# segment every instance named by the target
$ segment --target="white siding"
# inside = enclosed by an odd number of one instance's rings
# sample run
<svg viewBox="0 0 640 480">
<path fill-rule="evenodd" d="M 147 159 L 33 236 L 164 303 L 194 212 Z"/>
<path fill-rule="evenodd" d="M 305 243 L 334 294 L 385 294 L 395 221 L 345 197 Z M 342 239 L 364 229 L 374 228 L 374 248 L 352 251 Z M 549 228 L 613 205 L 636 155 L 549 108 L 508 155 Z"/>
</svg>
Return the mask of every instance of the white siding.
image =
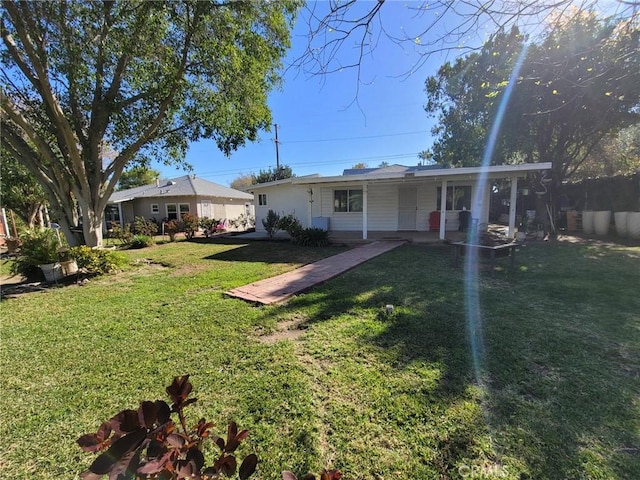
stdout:
<svg viewBox="0 0 640 480">
<path fill-rule="evenodd" d="M 270 209 L 281 215 L 294 214 L 305 228 L 310 225 L 312 217 L 329 217 L 329 230 L 334 231 L 362 231 L 362 212 L 334 212 L 334 190 L 363 189 L 363 185 L 357 183 L 313 185 L 313 203 L 309 203 L 309 186 L 284 184 L 261 188 L 255 191 L 256 229 L 264 232 L 262 220 Z M 400 183 L 368 183 L 368 231 L 398 231 L 398 207 Z M 410 182 L 417 186 L 417 204 L 416 227 L 417 231 L 429 231 L 429 213 L 437 209 L 437 189 L 442 183 L 436 180 Z M 480 218 L 480 222 L 486 222 L 488 218 L 488 199 L 489 191 L 488 188 L 477 209 L 478 215 L 472 210 L 473 218 Z M 459 225 L 458 211 L 448 211 L 446 230 L 457 230 Z M 258 205 L 258 194 L 267 194 L 267 206 Z M 469 185 L 469 182 L 449 182 L 447 186 Z"/>
<path fill-rule="evenodd" d="M 373 184 L 368 187 L 369 194 L 368 199 L 368 229 L 372 231 L 396 231 L 398 223 L 397 214 L 398 216 L 398 186 L 390 184 Z"/>
<path fill-rule="evenodd" d="M 292 214 L 296 217 L 305 228 L 310 225 L 310 219 L 308 219 L 309 203 L 309 196 L 307 187 L 294 185 L 283 184 L 272 187 L 262 188 L 256 191 L 254 196 L 256 225 L 256 231 L 264 231 L 264 227 L 262 223 L 262 219 L 266 218 L 269 210 L 273 210 L 281 216 Z M 258 194 L 266 194 L 267 198 L 267 205 L 263 206 L 259 205 L 258 198 Z"/>
</svg>

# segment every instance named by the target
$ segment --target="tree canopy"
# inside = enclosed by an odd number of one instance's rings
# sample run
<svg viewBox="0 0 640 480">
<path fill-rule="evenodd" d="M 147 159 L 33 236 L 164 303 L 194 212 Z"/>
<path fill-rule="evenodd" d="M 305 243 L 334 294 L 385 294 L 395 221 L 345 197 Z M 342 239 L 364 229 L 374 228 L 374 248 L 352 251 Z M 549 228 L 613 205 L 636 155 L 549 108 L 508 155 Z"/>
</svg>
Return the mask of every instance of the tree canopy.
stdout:
<svg viewBox="0 0 640 480">
<path fill-rule="evenodd" d="M 426 83 L 428 100 L 426 108 L 429 113 L 438 116 L 439 123 L 434 129 L 436 140 L 433 147 L 433 156 L 437 163 L 460 166 L 479 165 L 482 159 L 489 132 L 502 106 L 504 117 L 491 164 L 552 161 L 556 187 L 574 173 L 606 136 L 635 123 L 640 119 L 640 36 L 637 23 L 629 19 L 613 22 L 598 18 L 593 12 L 575 11 L 573 15 L 557 18 L 542 39 L 536 43 L 528 43 L 518 29 L 500 33 L 484 45 L 481 51 L 442 66 L 437 75 L 429 78 Z"/>
<path fill-rule="evenodd" d="M 290 41 L 290 29 L 300 2 L 293 0 L 273 2 L 197 0 L 169 2 L 116 2 L 112 1 L 38 2 L 2 1 L 2 62 L 1 109 L 3 149 L 32 172 L 59 213 L 61 224 L 69 240 L 73 243 L 70 227 L 78 224 L 78 209 L 82 215 L 85 241 L 90 245 L 101 244 L 103 211 L 126 166 L 135 158 L 142 161 L 152 155 L 181 163 L 190 142 L 211 137 L 225 154 L 256 138 L 258 132 L 272 123 L 266 97 L 279 82 L 279 67 Z M 104 155 L 108 146 L 118 152 L 111 160 Z"/>
<path fill-rule="evenodd" d="M 160 172 L 154 169 L 149 168 L 143 165 L 136 165 L 125 170 L 124 170 L 117 185 L 117 190 L 124 190 L 140 186 L 151 184 L 160 178 Z"/>
<path fill-rule="evenodd" d="M 265 183 L 289 178 L 296 176 L 293 172 L 291 167 L 287 165 L 280 165 L 280 168 L 275 167 L 265 170 L 261 170 L 257 175 L 253 175 L 253 184 Z"/>
</svg>

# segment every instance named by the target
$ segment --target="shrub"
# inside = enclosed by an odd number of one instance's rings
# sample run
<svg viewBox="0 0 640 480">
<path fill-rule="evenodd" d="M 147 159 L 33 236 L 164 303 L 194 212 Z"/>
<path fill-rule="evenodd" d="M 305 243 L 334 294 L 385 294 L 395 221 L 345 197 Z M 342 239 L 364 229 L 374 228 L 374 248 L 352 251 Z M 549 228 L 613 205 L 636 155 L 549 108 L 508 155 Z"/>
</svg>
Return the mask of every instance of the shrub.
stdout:
<svg viewBox="0 0 640 480">
<path fill-rule="evenodd" d="M 146 218 L 139 216 L 134 217 L 133 233 L 137 235 L 149 236 L 153 236 L 157 234 L 158 230 L 158 225 L 152 220 L 147 220 Z"/>
<path fill-rule="evenodd" d="M 286 232 L 290 235 L 292 243 L 298 244 L 304 246 L 313 246 L 311 247 L 325 246 L 329 244 L 329 236 L 328 232 L 320 228 L 313 227 L 309 228 L 303 228 L 298 219 L 291 214 L 289 214 L 281 218 L 278 223 L 278 227 Z"/>
<path fill-rule="evenodd" d="M 246 231 L 246 230 L 254 228 L 255 224 L 255 218 L 251 216 L 245 214 L 241 214 L 238 218 L 231 220 L 230 222 L 234 227 L 239 228 Z"/>
<path fill-rule="evenodd" d="M 176 220 L 170 220 L 164 224 L 164 232 L 168 235 L 171 242 L 175 241 L 176 234 L 180 231 L 180 226 Z"/>
<path fill-rule="evenodd" d="M 124 229 L 120 224 L 116 222 L 111 222 L 111 231 L 110 235 L 114 238 L 120 240 L 122 244 L 126 246 L 130 244 L 133 237 L 133 233 L 131 232 L 131 228 L 130 224 L 125 224 Z"/>
<path fill-rule="evenodd" d="M 71 255 L 76 261 L 79 268 L 83 268 L 90 273 L 95 274 L 103 274 L 112 272 L 124 266 L 127 262 L 126 257 L 120 253 L 114 251 L 98 249 L 93 249 L 87 246 L 76 246 L 71 249 Z"/>
<path fill-rule="evenodd" d="M 153 245 L 154 241 L 152 237 L 145 235 L 134 235 L 130 243 L 130 247 L 136 249 L 148 247 Z"/>
<path fill-rule="evenodd" d="M 192 239 L 195 235 L 198 230 L 199 226 L 199 221 L 197 216 L 186 213 L 182 215 L 182 227 L 185 233 L 186 239 Z"/>
<path fill-rule="evenodd" d="M 80 477 L 87 479 L 98 479 L 107 475 L 111 478 L 142 479 L 159 478 L 163 479 L 216 478 L 235 475 L 237 465 L 234 453 L 248 435 L 248 430 L 239 431 L 234 421 L 228 425 L 226 440 L 213 434 L 210 430 L 213 425 L 203 418 L 189 428 L 184 413 L 185 407 L 196 402 L 196 398 L 188 398 L 192 390 L 188 375 L 176 377 L 166 391 L 172 402 L 171 407 L 163 400 L 141 402 L 137 410 L 123 410 L 101 425 L 96 433 L 82 435 L 76 442 L 86 452 L 102 452 Z M 245 480 L 254 473 L 258 460 L 256 454 L 249 454 L 242 462 L 238 471 L 239 479 Z M 210 439 L 221 451 L 212 466 L 204 468 L 205 460 L 202 446 Z M 177 413 L 177 422 L 171 417 Z"/>
<path fill-rule="evenodd" d="M 262 219 L 262 223 L 270 238 L 273 238 L 279 229 L 280 216 L 274 211 L 270 209 L 268 212 L 266 218 Z"/>
<path fill-rule="evenodd" d="M 286 231 L 290 235 L 293 241 L 299 235 L 302 230 L 302 226 L 297 218 L 291 214 L 290 214 L 283 217 L 279 220 L 278 225 L 279 229 Z"/>
<path fill-rule="evenodd" d="M 312 227 L 300 230 L 296 237 L 292 237 L 292 241 L 302 246 L 317 247 L 325 246 L 329 245 L 329 236 L 328 231 L 320 228 Z"/>
<path fill-rule="evenodd" d="M 206 237 L 208 237 L 213 231 L 217 222 L 216 221 L 215 219 L 211 219 L 207 217 L 202 217 L 199 221 L 199 227 L 203 230 Z"/>
<path fill-rule="evenodd" d="M 46 228 L 44 229 L 37 228 L 33 229 L 27 229 L 20 234 L 21 247 L 19 256 L 11 266 L 11 272 L 14 274 L 22 274 L 26 276 L 30 276 L 38 273 L 38 265 L 54 263 L 60 260 L 59 250 L 61 249 L 61 244 L 56 233 L 51 229 Z"/>
</svg>

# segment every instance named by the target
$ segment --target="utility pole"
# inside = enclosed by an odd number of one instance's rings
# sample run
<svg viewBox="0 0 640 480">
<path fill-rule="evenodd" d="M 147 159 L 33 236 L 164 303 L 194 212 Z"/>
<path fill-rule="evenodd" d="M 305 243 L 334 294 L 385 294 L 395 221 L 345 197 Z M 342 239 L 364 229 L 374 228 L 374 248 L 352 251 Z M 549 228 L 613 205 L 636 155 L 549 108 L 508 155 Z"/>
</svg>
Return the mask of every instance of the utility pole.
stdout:
<svg viewBox="0 0 640 480">
<path fill-rule="evenodd" d="M 280 175 L 279 149 L 278 130 L 278 124 L 274 124 L 275 130 L 275 135 L 276 157 L 276 180 L 278 180 Z"/>
</svg>

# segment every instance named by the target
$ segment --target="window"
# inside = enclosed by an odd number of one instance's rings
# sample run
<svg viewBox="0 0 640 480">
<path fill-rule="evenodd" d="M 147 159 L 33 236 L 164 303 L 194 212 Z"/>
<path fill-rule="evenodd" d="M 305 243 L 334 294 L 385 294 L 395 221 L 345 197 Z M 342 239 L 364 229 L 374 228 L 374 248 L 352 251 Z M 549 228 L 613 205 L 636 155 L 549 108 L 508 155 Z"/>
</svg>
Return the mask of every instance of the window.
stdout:
<svg viewBox="0 0 640 480">
<path fill-rule="evenodd" d="M 159 214 L 159 205 L 157 204 L 151 204 L 151 214 Z"/>
<path fill-rule="evenodd" d="M 261 206 L 267 206 L 267 195 L 265 194 L 258 194 L 258 205 Z"/>
<path fill-rule="evenodd" d="M 177 205 L 175 204 L 166 204 L 166 208 L 167 216 L 168 220 L 178 220 L 178 214 Z"/>
<path fill-rule="evenodd" d="M 446 210 L 463 210 L 463 207 L 470 211 L 471 207 L 471 186 L 451 186 L 447 187 L 446 200 Z M 437 210 L 441 210 L 441 195 L 442 191 L 441 187 L 437 187 Z"/>
<path fill-rule="evenodd" d="M 334 190 L 334 212 L 363 212 L 363 190 Z"/>
<path fill-rule="evenodd" d="M 181 219 L 182 215 L 190 213 L 190 204 L 186 203 L 182 203 L 178 204 L 166 204 L 167 220 L 177 220 Z"/>
</svg>

